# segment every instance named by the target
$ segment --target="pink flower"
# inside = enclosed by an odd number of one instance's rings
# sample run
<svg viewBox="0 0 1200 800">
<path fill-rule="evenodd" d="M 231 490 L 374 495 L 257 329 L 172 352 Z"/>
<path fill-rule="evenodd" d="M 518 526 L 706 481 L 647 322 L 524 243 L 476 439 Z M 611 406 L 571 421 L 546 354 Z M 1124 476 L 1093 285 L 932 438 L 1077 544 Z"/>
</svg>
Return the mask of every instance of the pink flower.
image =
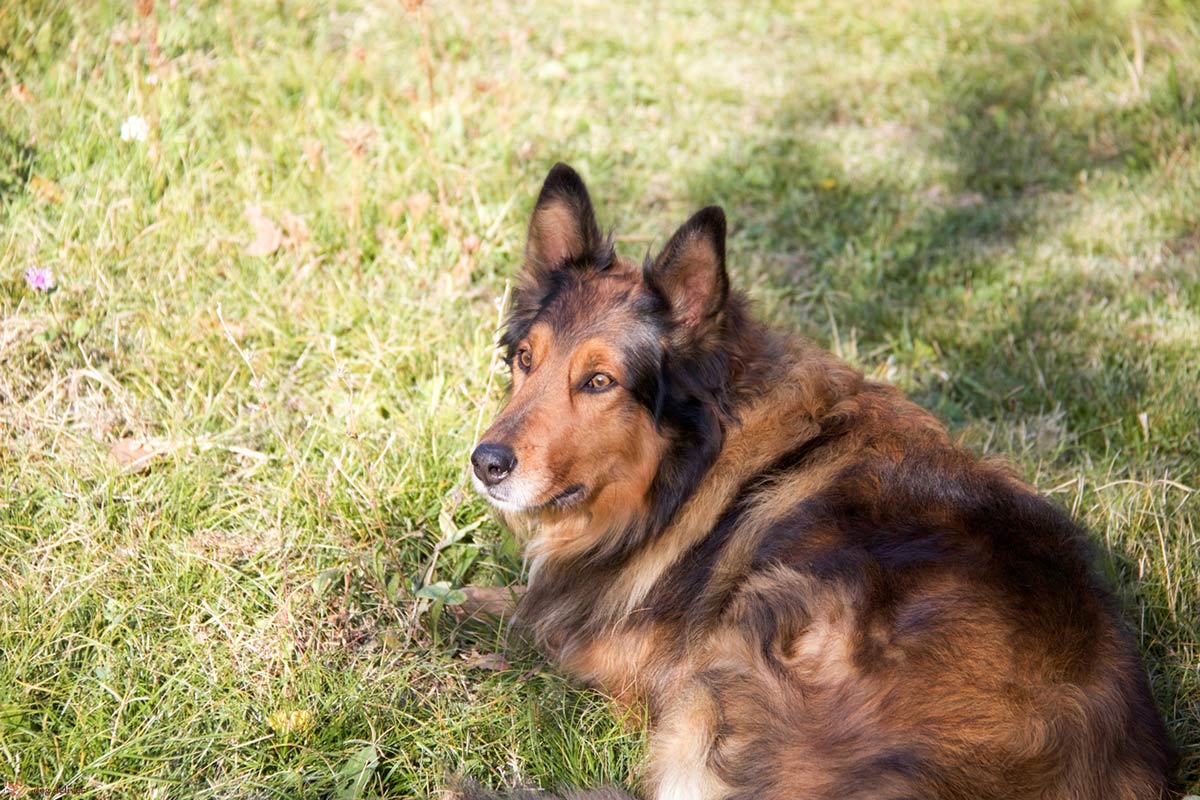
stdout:
<svg viewBox="0 0 1200 800">
<path fill-rule="evenodd" d="M 32 290 L 39 292 L 48 293 L 53 291 L 57 286 L 53 273 L 49 268 L 37 267 L 31 266 L 25 271 L 24 276 L 27 283 Z"/>
</svg>

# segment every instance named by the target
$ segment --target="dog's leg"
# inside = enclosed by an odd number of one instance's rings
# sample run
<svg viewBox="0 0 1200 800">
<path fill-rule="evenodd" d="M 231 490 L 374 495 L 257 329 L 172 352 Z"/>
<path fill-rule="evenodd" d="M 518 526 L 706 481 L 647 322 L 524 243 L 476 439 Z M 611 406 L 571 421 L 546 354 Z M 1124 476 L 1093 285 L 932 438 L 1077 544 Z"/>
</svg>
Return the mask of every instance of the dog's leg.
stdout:
<svg viewBox="0 0 1200 800">
<path fill-rule="evenodd" d="M 649 744 L 648 774 L 646 778 L 647 796 L 653 800 L 717 800 L 729 794 L 729 789 L 710 767 L 721 714 L 717 698 L 704 686 L 694 685 L 685 688 L 674 697 L 658 728 L 652 733 Z"/>
</svg>

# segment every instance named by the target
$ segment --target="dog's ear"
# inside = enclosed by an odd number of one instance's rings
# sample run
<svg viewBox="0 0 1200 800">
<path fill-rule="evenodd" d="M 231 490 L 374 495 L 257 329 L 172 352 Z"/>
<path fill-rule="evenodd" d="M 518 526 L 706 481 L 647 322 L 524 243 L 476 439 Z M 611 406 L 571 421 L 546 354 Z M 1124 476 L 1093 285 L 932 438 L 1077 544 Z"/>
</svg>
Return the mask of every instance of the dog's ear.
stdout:
<svg viewBox="0 0 1200 800">
<path fill-rule="evenodd" d="M 673 235 L 661 253 L 645 271 L 645 281 L 667 301 L 676 325 L 688 334 L 685 338 L 695 341 L 703 338 L 715 328 L 728 301 L 729 287 L 725 264 L 726 219 L 723 210 L 716 206 L 709 206 L 696 213 Z"/>
<path fill-rule="evenodd" d="M 552 271 L 568 263 L 586 258 L 601 249 L 602 239 L 587 189 L 579 174 L 566 164 L 558 163 L 548 173 L 536 202 L 529 228 L 526 250 L 526 274 L 536 282 Z"/>
</svg>

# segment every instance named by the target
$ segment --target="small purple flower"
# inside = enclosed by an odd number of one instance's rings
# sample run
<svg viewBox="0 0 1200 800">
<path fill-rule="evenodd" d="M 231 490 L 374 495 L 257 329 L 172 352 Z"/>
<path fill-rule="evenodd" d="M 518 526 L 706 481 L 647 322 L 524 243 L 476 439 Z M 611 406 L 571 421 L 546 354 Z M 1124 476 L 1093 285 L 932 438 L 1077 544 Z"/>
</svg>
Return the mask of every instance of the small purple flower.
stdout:
<svg viewBox="0 0 1200 800">
<path fill-rule="evenodd" d="M 49 293 L 53 291 L 57 286 L 53 273 L 49 268 L 37 267 L 31 266 L 25 271 L 24 276 L 26 281 L 30 288 L 37 292 Z"/>
</svg>

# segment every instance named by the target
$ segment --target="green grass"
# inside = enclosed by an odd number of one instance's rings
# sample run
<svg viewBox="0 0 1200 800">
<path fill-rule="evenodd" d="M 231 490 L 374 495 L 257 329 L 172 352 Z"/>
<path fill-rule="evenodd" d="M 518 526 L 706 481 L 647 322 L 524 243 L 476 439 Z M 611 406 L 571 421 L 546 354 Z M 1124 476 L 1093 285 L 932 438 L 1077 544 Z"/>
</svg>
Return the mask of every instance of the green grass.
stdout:
<svg viewBox="0 0 1200 800">
<path fill-rule="evenodd" d="M 504 671 L 476 666 L 503 646 L 503 630 L 459 625 L 416 590 L 518 580 L 521 559 L 465 482 L 466 452 L 500 396 L 491 349 L 500 299 L 517 266 L 527 214 L 545 169 L 561 158 L 588 177 L 603 219 L 637 257 L 703 203 L 723 203 L 731 216 L 731 271 L 773 321 L 801 331 L 934 408 L 974 450 L 1004 456 L 1091 527 L 1143 646 L 1159 702 L 1183 751 L 1186 784 L 1200 791 L 1200 19 L 1187 2 L 1088 1 L 724 3 L 700 13 L 688 2 L 436 3 L 408 12 L 400 2 L 159 2 L 150 25 L 127 3 L 15 0 L 0 9 L 0 779 L 84 797 L 401 797 L 434 793 L 448 770 L 463 770 L 491 784 L 632 782 L 642 739 L 611 720 L 603 700 L 558 676 L 524 645 L 512 643 Z M 121 471 L 107 452 L 115 440 L 148 437 L 164 449 L 144 472 Z M 286 231 L 275 253 L 249 256 L 252 205 Z M 30 264 L 52 267 L 61 287 L 49 297 L 29 292 L 21 275 Z M 137 113 L 149 123 L 147 142 L 120 141 L 121 122 Z"/>
</svg>

